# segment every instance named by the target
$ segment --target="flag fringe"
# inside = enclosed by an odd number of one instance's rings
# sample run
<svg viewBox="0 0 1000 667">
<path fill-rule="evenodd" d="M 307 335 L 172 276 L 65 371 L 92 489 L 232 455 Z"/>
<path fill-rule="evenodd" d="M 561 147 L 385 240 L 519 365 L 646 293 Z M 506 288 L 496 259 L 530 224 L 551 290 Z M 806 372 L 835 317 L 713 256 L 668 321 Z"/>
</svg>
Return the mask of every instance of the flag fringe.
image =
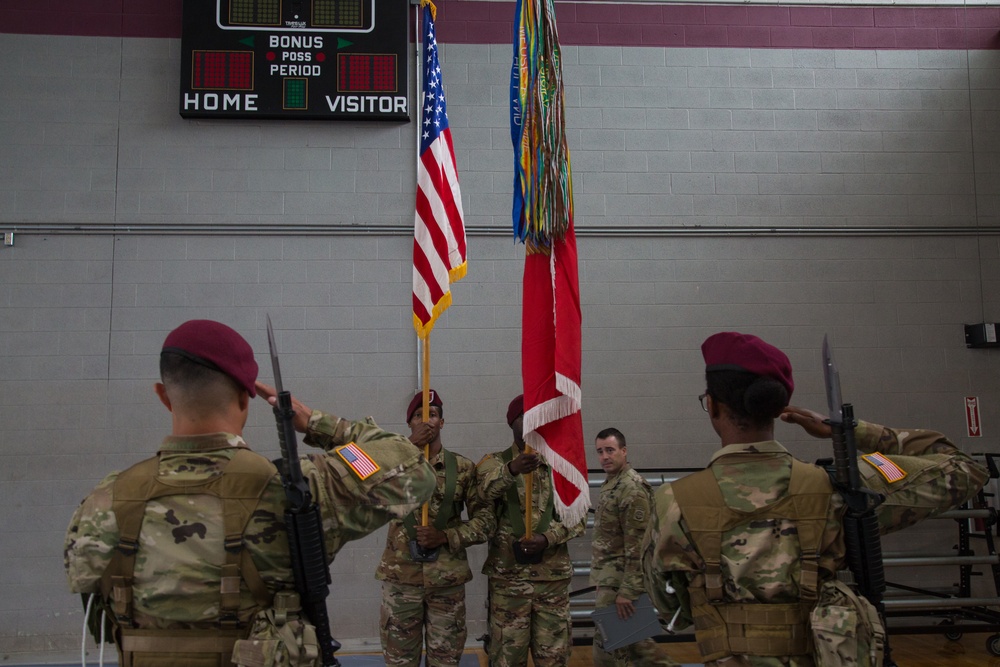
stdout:
<svg viewBox="0 0 1000 667">
<path fill-rule="evenodd" d="M 532 433 L 542 426 L 571 415 L 580 410 L 579 393 L 575 401 L 571 396 L 561 395 L 539 404 L 526 411 L 523 417 L 523 432 L 527 434 Z"/>
<path fill-rule="evenodd" d="M 564 503 L 560 500 L 556 503 L 559 507 L 560 515 L 561 520 L 566 524 L 573 525 L 583 520 L 586 516 L 591 505 L 590 501 L 589 494 L 585 492 L 581 492 L 573 502 L 568 506 L 564 507 Z"/>
<path fill-rule="evenodd" d="M 467 261 L 463 261 L 461 265 L 454 267 L 449 270 L 449 279 L 451 283 L 457 282 L 463 278 L 467 275 Z"/>
<path fill-rule="evenodd" d="M 418 337 L 424 340 L 429 335 L 439 317 L 452 303 L 452 295 L 450 291 L 443 295 L 441 299 L 433 306 L 429 320 L 425 323 L 421 321 L 417 314 L 413 313 L 413 324 Z"/>
<path fill-rule="evenodd" d="M 580 385 L 569 377 L 557 372 L 556 375 L 556 390 L 573 401 L 576 405 L 579 411 L 582 407 L 582 391 Z"/>
<path fill-rule="evenodd" d="M 572 503 L 567 506 L 553 489 L 556 510 L 562 522 L 568 525 L 572 525 L 580 521 L 585 517 L 590 506 L 589 486 L 587 478 L 571 463 L 550 447 L 543 437 L 537 432 L 525 433 L 525 442 L 540 453 L 553 470 L 561 475 L 580 491 Z"/>
</svg>

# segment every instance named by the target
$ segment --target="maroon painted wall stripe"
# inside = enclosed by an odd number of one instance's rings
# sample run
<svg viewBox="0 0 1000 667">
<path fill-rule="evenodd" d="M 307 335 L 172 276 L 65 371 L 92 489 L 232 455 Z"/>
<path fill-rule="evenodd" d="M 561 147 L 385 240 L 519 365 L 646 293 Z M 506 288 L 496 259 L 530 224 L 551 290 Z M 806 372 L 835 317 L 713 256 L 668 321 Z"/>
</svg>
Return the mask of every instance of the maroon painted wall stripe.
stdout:
<svg viewBox="0 0 1000 667">
<path fill-rule="evenodd" d="M 880 49 L 1000 49 L 1000 7 L 909 7 L 722 5 L 616 5 L 593 1 L 557 2 L 560 38 L 563 45 Z M 3 0 L 0 4 L 0 32 L 30 34 L 180 38 L 182 0 Z M 510 42 L 514 2 L 479 2 L 472 0 L 438 0 L 438 39 L 444 43 L 490 44 Z"/>
</svg>

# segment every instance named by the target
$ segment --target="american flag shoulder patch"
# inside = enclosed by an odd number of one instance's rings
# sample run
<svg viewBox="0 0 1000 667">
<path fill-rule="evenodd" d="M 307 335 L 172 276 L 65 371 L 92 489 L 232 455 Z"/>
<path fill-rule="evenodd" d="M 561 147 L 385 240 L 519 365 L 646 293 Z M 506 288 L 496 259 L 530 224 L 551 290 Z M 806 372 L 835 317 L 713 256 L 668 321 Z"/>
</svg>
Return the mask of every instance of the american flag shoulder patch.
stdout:
<svg viewBox="0 0 1000 667">
<path fill-rule="evenodd" d="M 353 442 L 335 449 L 335 451 L 341 458 L 358 476 L 362 480 L 366 479 L 379 470 L 379 466 L 358 446 Z"/>
<path fill-rule="evenodd" d="M 883 477 L 890 484 L 904 479 L 908 474 L 891 460 L 882 454 L 877 452 L 862 455 L 862 459 L 874 467 Z"/>
</svg>

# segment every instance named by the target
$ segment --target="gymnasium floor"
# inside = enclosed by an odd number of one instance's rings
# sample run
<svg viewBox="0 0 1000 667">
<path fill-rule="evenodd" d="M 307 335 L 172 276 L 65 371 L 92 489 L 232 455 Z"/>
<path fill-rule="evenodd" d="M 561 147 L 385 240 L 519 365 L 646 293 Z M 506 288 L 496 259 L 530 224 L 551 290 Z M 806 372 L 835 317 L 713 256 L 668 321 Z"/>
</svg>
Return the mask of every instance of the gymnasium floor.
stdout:
<svg viewBox="0 0 1000 667">
<path fill-rule="evenodd" d="M 1000 667 L 1000 658 L 992 655 L 987 651 L 986 644 L 992 633 L 967 633 L 958 641 L 949 641 L 942 635 L 891 635 L 893 655 L 898 667 Z M 686 665 L 700 665 L 695 645 L 690 642 L 669 643 L 669 653 L 676 660 Z M 343 667 L 383 667 L 384 663 L 381 654 L 338 655 Z M 64 655 L 60 662 L 53 663 L 0 661 L 6 667 L 78 667 L 81 662 L 70 662 Z M 590 667 L 592 663 L 590 645 L 575 647 L 568 667 Z M 463 657 L 459 667 L 487 667 L 487 662 L 482 650 L 469 650 Z M 118 664 L 112 652 L 104 663 L 109 667 Z M 88 656 L 88 666 L 97 665 L 96 656 Z"/>
</svg>

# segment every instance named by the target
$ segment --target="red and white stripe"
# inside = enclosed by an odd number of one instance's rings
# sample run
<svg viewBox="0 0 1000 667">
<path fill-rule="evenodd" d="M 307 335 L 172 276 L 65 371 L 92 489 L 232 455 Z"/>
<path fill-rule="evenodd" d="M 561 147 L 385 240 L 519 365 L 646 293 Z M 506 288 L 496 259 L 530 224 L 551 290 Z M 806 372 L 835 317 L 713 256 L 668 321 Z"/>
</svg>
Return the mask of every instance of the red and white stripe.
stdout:
<svg viewBox="0 0 1000 667">
<path fill-rule="evenodd" d="M 461 279 L 466 273 L 466 240 L 461 196 L 450 129 L 446 128 L 421 156 L 418 164 L 413 262 L 413 300 L 414 326 L 421 339 L 429 333 L 438 317 L 451 303 L 450 283 Z"/>
</svg>

